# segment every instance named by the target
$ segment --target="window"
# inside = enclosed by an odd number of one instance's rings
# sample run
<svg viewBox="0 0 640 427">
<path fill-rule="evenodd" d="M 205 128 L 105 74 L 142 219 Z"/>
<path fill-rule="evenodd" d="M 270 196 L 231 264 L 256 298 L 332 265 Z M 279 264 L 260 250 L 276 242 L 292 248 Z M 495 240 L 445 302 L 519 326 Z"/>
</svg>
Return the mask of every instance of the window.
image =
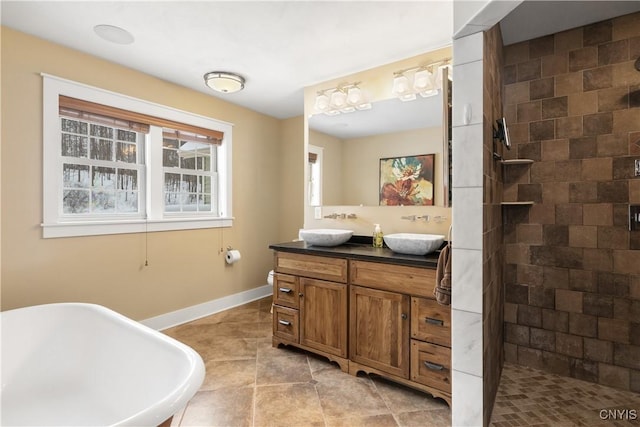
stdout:
<svg viewBox="0 0 640 427">
<path fill-rule="evenodd" d="M 308 145 L 308 176 L 309 180 L 308 184 L 309 204 L 311 206 L 320 206 L 322 203 L 322 176 L 321 172 L 322 168 L 322 158 L 323 148 L 311 145 Z"/>
<path fill-rule="evenodd" d="M 62 172 L 62 211 L 64 215 L 77 215 L 128 214 L 145 212 L 141 210 L 140 183 L 144 171 L 141 159 L 143 150 L 143 134 L 122 127 L 108 126 L 86 120 L 73 118 L 61 111 L 61 150 Z"/>
<path fill-rule="evenodd" d="M 230 188 L 232 126 L 227 123 L 43 74 L 44 83 L 43 126 L 44 169 L 43 237 L 59 237 L 231 226 L 232 221 Z"/>
<path fill-rule="evenodd" d="M 164 212 L 213 212 L 217 211 L 215 195 L 212 199 L 212 189 L 216 187 L 216 152 L 213 144 L 198 142 L 198 135 L 171 130 L 164 130 L 163 135 L 164 198 Z"/>
</svg>

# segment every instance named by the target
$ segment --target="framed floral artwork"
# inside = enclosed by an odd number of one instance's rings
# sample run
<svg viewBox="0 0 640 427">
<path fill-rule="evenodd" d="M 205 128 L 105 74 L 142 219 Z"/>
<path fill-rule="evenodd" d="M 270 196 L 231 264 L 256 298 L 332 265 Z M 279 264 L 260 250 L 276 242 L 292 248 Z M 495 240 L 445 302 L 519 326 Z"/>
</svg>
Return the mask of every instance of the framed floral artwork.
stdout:
<svg viewBox="0 0 640 427">
<path fill-rule="evenodd" d="M 379 178 L 380 192 L 379 205 L 394 206 L 401 206 L 418 205 L 425 206 L 434 204 L 433 196 L 434 162 L 435 154 L 426 154 L 400 157 L 380 158 Z"/>
</svg>

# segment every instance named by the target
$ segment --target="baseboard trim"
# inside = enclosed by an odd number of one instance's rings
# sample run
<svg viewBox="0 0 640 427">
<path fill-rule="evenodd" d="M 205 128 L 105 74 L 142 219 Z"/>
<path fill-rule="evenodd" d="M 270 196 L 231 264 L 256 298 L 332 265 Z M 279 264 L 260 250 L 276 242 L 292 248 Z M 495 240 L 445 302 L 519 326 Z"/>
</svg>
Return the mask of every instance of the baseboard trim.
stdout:
<svg viewBox="0 0 640 427">
<path fill-rule="evenodd" d="M 166 329 L 235 307 L 266 297 L 272 294 L 272 286 L 267 284 L 256 288 L 227 296 L 157 316 L 139 322 L 153 329 L 160 331 Z"/>
</svg>

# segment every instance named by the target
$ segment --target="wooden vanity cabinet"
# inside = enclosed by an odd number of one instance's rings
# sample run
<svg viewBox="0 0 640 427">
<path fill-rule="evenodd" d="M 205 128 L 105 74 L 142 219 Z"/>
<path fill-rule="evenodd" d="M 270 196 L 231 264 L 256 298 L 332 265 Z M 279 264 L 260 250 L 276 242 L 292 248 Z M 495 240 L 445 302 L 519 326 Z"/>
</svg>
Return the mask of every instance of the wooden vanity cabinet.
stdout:
<svg viewBox="0 0 640 427">
<path fill-rule="evenodd" d="M 389 263 L 276 251 L 275 256 L 273 346 L 281 344 L 292 345 L 317 353 L 337 362 L 343 371 L 356 375 L 360 372 L 373 373 L 442 398 L 451 404 L 451 323 L 450 308 L 439 305 L 434 299 L 435 269 Z"/>
<path fill-rule="evenodd" d="M 355 375 L 360 371 L 378 374 L 400 383 L 422 390 L 451 403 L 451 383 L 450 378 L 451 356 L 450 346 L 451 340 L 450 308 L 439 305 L 434 298 L 435 270 L 408 266 L 356 260 L 349 261 L 350 304 L 350 359 L 349 372 Z"/>
<path fill-rule="evenodd" d="M 338 363 L 343 371 L 348 372 L 348 304 L 347 263 L 346 259 L 282 252 L 275 252 L 275 269 L 273 289 L 274 306 L 273 315 L 273 346 L 281 344 L 292 345 L 320 354 Z"/>
</svg>

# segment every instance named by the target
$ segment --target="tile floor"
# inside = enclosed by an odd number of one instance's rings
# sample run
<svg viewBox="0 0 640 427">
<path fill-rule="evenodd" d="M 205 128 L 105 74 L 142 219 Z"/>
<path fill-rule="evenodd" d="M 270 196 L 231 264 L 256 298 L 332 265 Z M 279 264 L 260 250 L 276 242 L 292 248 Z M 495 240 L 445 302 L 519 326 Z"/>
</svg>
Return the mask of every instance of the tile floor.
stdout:
<svg viewBox="0 0 640 427">
<path fill-rule="evenodd" d="M 188 344 L 202 356 L 206 366 L 206 376 L 202 387 L 182 412 L 174 416 L 171 426 L 287 426 L 368 427 L 385 426 L 450 426 L 450 410 L 445 402 L 423 393 L 376 378 L 365 376 L 356 377 L 342 372 L 337 366 L 320 357 L 290 348 L 273 348 L 271 342 L 271 299 L 267 298 L 163 331 L 168 335 Z"/>
<path fill-rule="evenodd" d="M 559 376 L 530 368 L 506 363 L 503 368 L 499 389 L 492 415 L 491 427 L 521 426 L 556 426 L 560 427 L 579 426 L 640 426 L 640 394 L 615 389 L 571 378 Z M 608 409 L 622 411 L 609 413 Z"/>
<path fill-rule="evenodd" d="M 328 427 L 447 426 L 451 424 L 450 410 L 443 400 L 373 377 L 348 375 L 325 359 L 291 348 L 273 348 L 271 344 L 271 299 L 267 298 L 166 330 L 166 334 L 186 343 L 199 352 L 206 364 L 206 377 L 200 390 L 181 413 L 175 415 L 171 426 L 212 426 L 229 427 L 252 426 L 324 426 Z M 492 427 L 521 426 L 640 426 L 640 395 L 511 364 L 505 364 L 491 422 Z M 619 413 L 624 419 L 600 419 L 601 409 L 636 410 L 637 418 L 633 421 L 633 412 Z"/>
</svg>

